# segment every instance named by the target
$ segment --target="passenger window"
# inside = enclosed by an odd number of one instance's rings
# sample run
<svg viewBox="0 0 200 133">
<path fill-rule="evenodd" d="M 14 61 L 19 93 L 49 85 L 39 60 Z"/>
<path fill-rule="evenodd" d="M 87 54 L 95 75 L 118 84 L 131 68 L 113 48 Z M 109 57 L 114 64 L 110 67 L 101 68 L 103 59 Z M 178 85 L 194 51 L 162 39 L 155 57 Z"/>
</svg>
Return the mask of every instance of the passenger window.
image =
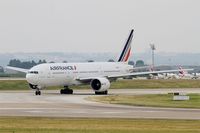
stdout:
<svg viewBox="0 0 200 133">
<path fill-rule="evenodd" d="M 34 74 L 38 74 L 38 71 L 34 71 Z"/>
<path fill-rule="evenodd" d="M 30 71 L 27 73 L 34 74 L 38 74 L 40 72 L 36 71 Z"/>
</svg>

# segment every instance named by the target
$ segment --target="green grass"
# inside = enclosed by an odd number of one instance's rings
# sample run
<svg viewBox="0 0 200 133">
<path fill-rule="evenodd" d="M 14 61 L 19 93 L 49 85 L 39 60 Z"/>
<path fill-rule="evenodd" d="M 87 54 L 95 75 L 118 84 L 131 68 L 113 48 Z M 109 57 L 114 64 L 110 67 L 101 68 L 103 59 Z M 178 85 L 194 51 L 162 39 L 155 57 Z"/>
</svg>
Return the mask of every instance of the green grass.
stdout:
<svg viewBox="0 0 200 133">
<path fill-rule="evenodd" d="M 198 120 L 154 120 L 148 119 L 150 120 L 144 119 L 99 119 L 95 118 L 91 119 L 81 118 L 45 118 L 23 117 L 0 117 L 0 133 L 199 133 L 200 131 L 200 121 Z"/>
<path fill-rule="evenodd" d="M 118 80 L 120 81 L 112 82 L 111 87 L 111 89 L 121 89 L 125 88 L 134 89 L 141 89 L 145 88 L 149 89 L 154 88 L 200 88 L 200 80 Z M 24 81 L 20 80 L 14 80 L 16 81 L 10 80 L 0 80 L 0 90 L 27 90 L 29 89 L 28 84 L 24 79 Z M 70 87 L 73 89 L 90 89 L 90 86 L 88 85 L 83 85 L 81 86 L 76 86 Z M 63 87 L 61 87 L 50 87 L 46 89 L 59 89 Z"/>
<path fill-rule="evenodd" d="M 113 83 L 111 87 L 112 88 L 131 88 L 138 89 L 143 88 L 141 89 L 150 88 L 200 88 L 200 80 L 187 80 L 181 79 L 175 80 L 177 79 L 174 79 L 170 80 L 121 80 Z"/>
<path fill-rule="evenodd" d="M 2 78 L 3 77 L 10 77 L 15 78 L 13 77 L 20 78 L 25 78 L 26 74 L 24 73 L 20 73 L 12 74 L 0 73 L 0 77 Z"/>
<path fill-rule="evenodd" d="M 111 96 L 93 97 L 88 98 L 94 101 L 98 101 L 106 103 L 116 104 L 120 104 L 136 106 L 144 106 L 161 107 L 167 107 L 184 108 L 200 108 L 200 94 L 189 94 L 190 98 L 190 100 L 186 101 L 173 101 L 173 95 L 171 94 L 154 94 L 150 95 L 115 95 Z"/>
<path fill-rule="evenodd" d="M 0 90 L 28 90 L 29 86 L 28 88 L 28 83 L 24 80 L 0 80 Z"/>
</svg>

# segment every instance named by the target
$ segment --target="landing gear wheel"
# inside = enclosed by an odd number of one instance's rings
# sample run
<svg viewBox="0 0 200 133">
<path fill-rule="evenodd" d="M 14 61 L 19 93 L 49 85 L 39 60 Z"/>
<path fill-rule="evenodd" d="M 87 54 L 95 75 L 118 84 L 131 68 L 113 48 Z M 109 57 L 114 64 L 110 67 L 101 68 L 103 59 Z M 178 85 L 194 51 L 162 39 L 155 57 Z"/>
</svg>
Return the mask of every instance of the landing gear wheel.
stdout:
<svg viewBox="0 0 200 133">
<path fill-rule="evenodd" d="M 60 92 L 60 94 L 73 94 L 73 90 L 71 89 L 61 89 Z"/>
<path fill-rule="evenodd" d="M 41 95 L 41 91 L 37 90 L 36 92 L 35 90 L 35 95 Z"/>
<path fill-rule="evenodd" d="M 106 91 L 99 92 L 95 92 L 96 95 L 107 95 L 108 93 L 107 89 Z"/>
</svg>

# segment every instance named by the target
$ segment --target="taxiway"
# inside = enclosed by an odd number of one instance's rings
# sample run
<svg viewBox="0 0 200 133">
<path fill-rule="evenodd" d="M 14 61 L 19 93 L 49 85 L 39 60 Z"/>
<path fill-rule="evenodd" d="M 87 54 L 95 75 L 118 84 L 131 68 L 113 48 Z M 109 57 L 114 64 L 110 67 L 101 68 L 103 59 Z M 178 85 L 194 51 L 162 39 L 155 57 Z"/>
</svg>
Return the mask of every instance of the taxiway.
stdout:
<svg viewBox="0 0 200 133">
<path fill-rule="evenodd" d="M 93 90 L 75 90 L 74 95 L 60 95 L 58 91 L 43 91 L 42 96 L 35 96 L 33 91 L 0 91 L 0 116 L 22 116 L 55 117 L 71 117 L 100 118 L 143 118 L 164 119 L 200 119 L 200 109 L 195 109 L 173 108 L 165 108 L 143 107 L 130 106 L 120 105 L 106 104 L 85 100 L 90 96 L 95 96 Z M 173 92 L 196 93 L 200 93 L 200 89 L 117 89 L 115 90 L 110 90 L 109 93 L 110 95 L 115 94 L 125 94 L 129 95 L 131 94 L 135 95 L 146 94 L 161 94 Z"/>
</svg>

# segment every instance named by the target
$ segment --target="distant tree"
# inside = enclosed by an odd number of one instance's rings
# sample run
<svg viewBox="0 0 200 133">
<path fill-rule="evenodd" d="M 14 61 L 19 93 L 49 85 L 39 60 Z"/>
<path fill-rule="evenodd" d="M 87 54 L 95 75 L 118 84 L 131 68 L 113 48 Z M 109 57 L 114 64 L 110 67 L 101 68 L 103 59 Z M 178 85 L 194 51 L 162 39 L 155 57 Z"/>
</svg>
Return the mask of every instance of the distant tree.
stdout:
<svg viewBox="0 0 200 133">
<path fill-rule="evenodd" d="M 3 73 L 4 71 L 3 67 L 1 65 L 0 67 L 0 73 Z"/>
<path fill-rule="evenodd" d="M 20 67 L 23 68 L 29 69 L 29 68 L 33 67 L 31 62 L 29 61 L 24 61 L 26 62 L 21 62 L 21 63 Z"/>
<path fill-rule="evenodd" d="M 94 62 L 94 60 L 88 60 L 88 62 Z"/>
<path fill-rule="evenodd" d="M 47 63 L 46 60 L 39 60 L 37 64 L 40 64 Z"/>
<path fill-rule="evenodd" d="M 64 60 L 63 63 L 67 63 L 68 62 Z"/>
<path fill-rule="evenodd" d="M 27 61 L 21 62 L 20 60 L 16 59 L 11 59 L 9 62 L 8 66 L 10 66 L 22 68 L 29 69 L 34 66 L 39 64 L 46 63 L 46 60 L 39 60 L 37 64 L 36 62 L 32 60 L 33 61 Z"/>
<path fill-rule="evenodd" d="M 136 63 L 136 67 L 139 67 L 144 66 L 144 61 L 142 60 L 137 60 Z"/>
<path fill-rule="evenodd" d="M 112 59 L 109 59 L 108 62 L 116 62 Z"/>
<path fill-rule="evenodd" d="M 38 64 L 42 64 L 43 63 L 41 59 L 40 61 L 39 59 Z"/>
<path fill-rule="evenodd" d="M 10 60 L 8 65 L 10 66 L 17 67 L 21 67 L 21 61 L 16 59 L 12 59 L 14 60 Z"/>
<path fill-rule="evenodd" d="M 45 60 L 41 61 L 44 63 L 47 63 L 47 61 Z"/>
<path fill-rule="evenodd" d="M 56 63 L 54 61 L 50 61 L 49 63 Z"/>
<path fill-rule="evenodd" d="M 134 61 L 129 61 L 128 64 L 134 66 L 135 65 Z"/>
<path fill-rule="evenodd" d="M 31 66 L 34 66 L 38 64 L 36 62 L 32 60 L 31 62 Z"/>
</svg>

